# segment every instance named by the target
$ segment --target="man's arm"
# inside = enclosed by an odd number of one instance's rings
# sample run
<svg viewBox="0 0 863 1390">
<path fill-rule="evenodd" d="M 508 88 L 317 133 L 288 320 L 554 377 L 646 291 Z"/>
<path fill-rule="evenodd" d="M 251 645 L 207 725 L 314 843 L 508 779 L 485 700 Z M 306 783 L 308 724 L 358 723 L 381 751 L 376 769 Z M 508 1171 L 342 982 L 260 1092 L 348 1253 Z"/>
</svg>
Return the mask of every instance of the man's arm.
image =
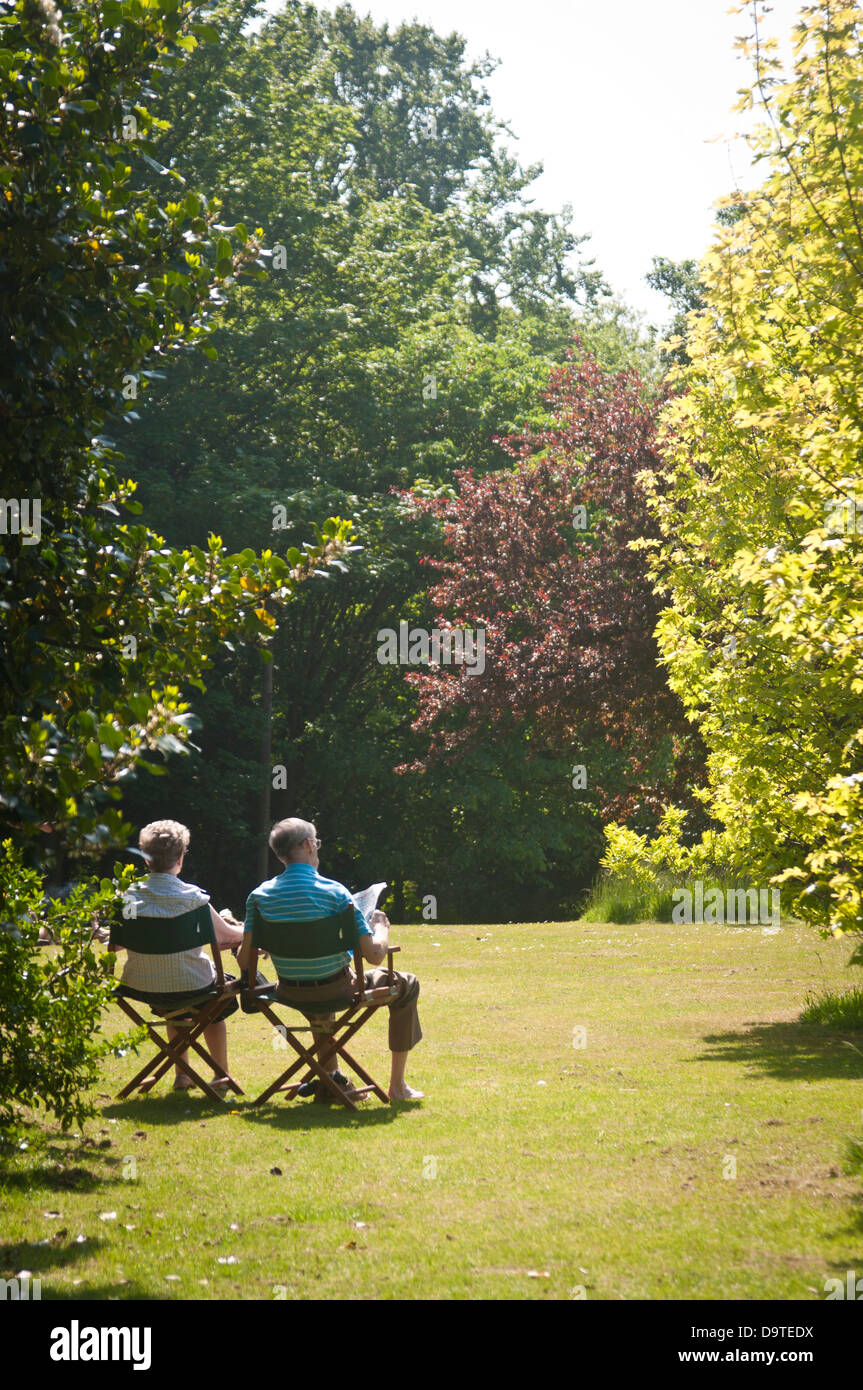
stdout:
<svg viewBox="0 0 863 1390">
<path fill-rule="evenodd" d="M 371 923 L 373 934 L 360 936 L 359 941 L 361 954 L 371 965 L 376 966 L 382 964 L 385 959 L 389 942 L 389 929 L 390 925 L 387 917 L 382 911 L 377 910 L 372 914 Z"/>
</svg>

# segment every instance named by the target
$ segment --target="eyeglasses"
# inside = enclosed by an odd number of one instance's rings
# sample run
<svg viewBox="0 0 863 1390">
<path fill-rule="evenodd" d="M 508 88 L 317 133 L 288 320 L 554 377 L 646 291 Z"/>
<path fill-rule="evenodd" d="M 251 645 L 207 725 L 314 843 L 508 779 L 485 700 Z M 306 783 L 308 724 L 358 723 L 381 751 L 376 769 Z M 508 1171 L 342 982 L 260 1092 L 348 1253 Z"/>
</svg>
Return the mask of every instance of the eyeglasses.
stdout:
<svg viewBox="0 0 863 1390">
<path fill-rule="evenodd" d="M 307 837 L 308 841 L 312 842 L 313 842 L 316 848 L 319 849 L 322 847 L 322 841 L 319 839 L 315 839 L 312 841 L 312 837 Z"/>
</svg>

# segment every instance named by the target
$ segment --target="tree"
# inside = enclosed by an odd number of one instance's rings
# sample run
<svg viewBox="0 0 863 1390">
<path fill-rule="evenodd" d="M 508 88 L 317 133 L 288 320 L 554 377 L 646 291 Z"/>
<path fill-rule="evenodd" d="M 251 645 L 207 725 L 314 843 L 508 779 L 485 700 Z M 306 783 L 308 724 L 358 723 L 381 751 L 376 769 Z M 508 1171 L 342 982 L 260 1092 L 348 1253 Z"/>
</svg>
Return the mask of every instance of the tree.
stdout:
<svg viewBox="0 0 863 1390">
<path fill-rule="evenodd" d="M 863 82 L 863 11 L 856 5 L 824 0 L 804 10 L 794 32 L 794 72 L 784 76 L 774 41 L 764 42 L 760 5 L 749 5 L 755 32 L 742 44 L 755 63 L 755 86 L 742 105 L 759 103 L 767 119 L 754 138 L 757 160 L 766 173 L 760 188 L 729 200 L 735 216 L 726 218 L 700 271 L 706 308 L 694 318 L 686 348 L 691 361 L 678 375 L 679 394 L 668 406 L 664 426 L 665 471 L 646 481 L 662 536 L 652 572 L 669 600 L 657 633 L 672 684 L 708 744 L 708 801 L 735 852 L 753 875 L 775 876 L 795 889 L 788 908 L 838 930 L 863 930 L 863 762 L 863 654 L 863 541 L 860 523 L 860 453 L 863 442 L 863 359 L 859 327 L 863 308 L 863 142 L 859 103 Z"/>
<path fill-rule="evenodd" d="M 674 316 L 667 333 L 667 346 L 664 350 L 665 365 L 669 367 L 673 363 L 684 363 L 688 360 L 685 345 L 688 315 L 704 308 L 703 290 L 699 276 L 697 263 L 692 258 L 676 262 L 664 257 L 652 257 L 652 270 L 645 278 L 650 287 L 663 294 L 670 300 L 674 310 Z"/>
<path fill-rule="evenodd" d="M 458 474 L 459 495 L 418 497 L 414 505 L 442 520 L 445 555 L 429 562 L 445 576 L 431 591 L 439 628 L 484 631 L 486 670 L 477 674 L 444 658 L 406 679 L 417 687 L 421 709 L 414 728 L 430 734 L 430 752 L 413 766 L 417 770 L 440 756 L 452 761 L 464 749 L 514 731 L 533 748 L 584 765 L 592 802 L 604 815 L 655 815 L 669 792 L 693 766 L 681 708 L 664 683 L 653 635 L 659 608 L 646 577 L 644 560 L 629 544 L 653 532 L 637 474 L 661 469 L 654 442 L 658 397 L 633 371 L 604 372 L 591 357 L 574 354 L 570 365 L 552 372 L 548 393 L 554 424 L 538 432 L 526 430 L 504 441 L 516 467 L 478 479 L 469 472 Z"/>
<path fill-rule="evenodd" d="M 309 574 L 345 549 L 349 527 L 334 518 L 302 554 L 228 554 L 218 536 L 178 553 L 166 548 L 160 535 L 132 522 L 134 485 L 117 477 L 121 454 L 105 429 L 129 417 L 140 384 L 162 363 L 205 337 L 210 304 L 236 276 L 255 270 L 260 243 L 242 227 L 228 228 L 217 222 L 218 210 L 153 161 L 151 99 L 160 75 L 212 33 L 173 1 L 72 6 L 61 16 L 49 0 L 39 6 L 20 0 L 0 13 L 0 55 L 6 98 L 0 117 L 0 332 L 11 345 L 0 369 L 0 449 L 4 457 L 3 552 L 0 556 L 0 607 L 4 614 L 0 703 L 0 822 L 38 859 L 47 823 L 67 847 L 96 849 L 126 834 L 117 805 L 121 785 L 148 750 L 183 751 L 194 721 L 180 687 L 199 684 L 214 647 L 230 638 L 259 643 L 276 625 L 267 601 L 286 601 Z M 158 198 L 135 169 L 154 166 L 179 196 Z"/>
<path fill-rule="evenodd" d="M 705 308 L 705 294 L 698 263 L 690 258 L 676 262 L 664 257 L 652 257 L 652 269 L 645 278 L 650 287 L 666 296 L 673 306 L 674 316 L 661 351 L 661 359 L 666 370 L 674 363 L 685 364 L 689 360 L 686 348 L 686 338 L 690 314 L 697 313 Z M 715 219 L 719 226 L 732 226 L 745 212 L 740 204 L 732 202 L 719 205 L 715 210 Z"/>
<path fill-rule="evenodd" d="M 597 290 L 596 273 L 571 259 L 578 243 L 566 221 L 531 208 L 526 173 L 504 152 L 484 87 L 485 64 L 466 61 L 464 41 L 414 24 L 388 30 L 344 8 L 331 15 L 293 3 L 251 35 L 237 19 L 254 11 L 233 2 L 213 9 L 223 41 L 193 54 L 182 78 L 167 84 L 157 110 L 171 125 L 156 151 L 160 162 L 223 196 L 226 216 L 263 229 L 268 276 L 238 285 L 211 325 L 217 361 L 186 355 L 154 383 L 128 436 L 146 516 L 157 517 L 171 543 L 199 543 L 213 529 L 235 549 L 296 543 L 320 514 L 350 517 L 364 549 L 324 593 L 309 585 L 280 619 L 273 643 L 272 814 L 298 810 L 322 820 L 331 870 L 382 877 L 381 855 L 396 886 L 419 877 L 432 840 L 449 834 L 452 787 L 428 778 L 423 798 L 391 773 L 394 764 L 420 753 L 410 689 L 385 677 L 375 658 L 377 630 L 407 615 L 431 617 L 419 556 L 436 545 L 432 526 L 409 520 L 391 488 L 449 481 L 459 466 L 485 473 L 507 461 L 495 437 L 526 421 L 538 430 L 546 418 L 541 386 L 571 336 L 573 319 Z M 240 649 L 218 664 L 213 691 L 200 703 L 202 760 L 187 761 L 158 786 L 130 786 L 125 804 L 138 821 L 169 799 L 194 831 L 195 858 L 209 888 L 237 901 L 250 889 L 261 771 L 242 750 L 259 746 L 265 732 L 258 654 Z M 608 343 L 624 335 L 611 320 L 601 328 Z M 236 854 L 219 854 L 212 826 Z"/>
</svg>

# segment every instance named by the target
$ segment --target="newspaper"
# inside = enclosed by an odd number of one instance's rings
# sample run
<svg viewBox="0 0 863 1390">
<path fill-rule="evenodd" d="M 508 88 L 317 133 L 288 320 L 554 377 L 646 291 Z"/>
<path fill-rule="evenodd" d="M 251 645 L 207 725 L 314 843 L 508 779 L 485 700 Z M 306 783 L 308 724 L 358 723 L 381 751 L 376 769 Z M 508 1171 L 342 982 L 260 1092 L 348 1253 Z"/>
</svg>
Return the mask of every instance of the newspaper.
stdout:
<svg viewBox="0 0 863 1390">
<path fill-rule="evenodd" d="M 352 895 L 354 903 L 363 914 L 369 924 L 383 890 L 388 886 L 386 882 L 380 882 L 372 885 L 366 889 Z"/>
</svg>

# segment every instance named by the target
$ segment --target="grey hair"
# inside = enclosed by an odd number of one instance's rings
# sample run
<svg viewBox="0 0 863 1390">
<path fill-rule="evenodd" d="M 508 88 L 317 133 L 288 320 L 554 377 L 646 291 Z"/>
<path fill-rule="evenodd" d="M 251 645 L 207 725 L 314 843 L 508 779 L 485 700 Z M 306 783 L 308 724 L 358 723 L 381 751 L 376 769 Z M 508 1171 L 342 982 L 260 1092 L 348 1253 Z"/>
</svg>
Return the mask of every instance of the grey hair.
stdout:
<svg viewBox="0 0 863 1390">
<path fill-rule="evenodd" d="M 281 860 L 287 859 L 306 839 L 316 840 L 316 832 L 313 824 L 298 818 L 292 817 L 283 820 L 274 825 L 270 833 L 269 844 L 274 854 Z"/>
</svg>

